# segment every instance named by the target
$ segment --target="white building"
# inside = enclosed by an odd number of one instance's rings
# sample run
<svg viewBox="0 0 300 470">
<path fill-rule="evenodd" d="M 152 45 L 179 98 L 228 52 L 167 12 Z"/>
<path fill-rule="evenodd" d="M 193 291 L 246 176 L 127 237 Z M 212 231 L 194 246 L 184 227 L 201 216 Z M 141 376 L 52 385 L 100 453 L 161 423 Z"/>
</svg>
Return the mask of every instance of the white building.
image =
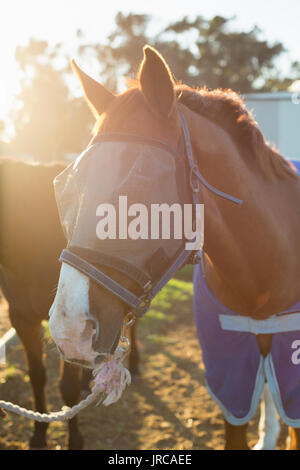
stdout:
<svg viewBox="0 0 300 470">
<path fill-rule="evenodd" d="M 285 158 L 293 160 L 300 160 L 300 86 L 298 90 L 297 81 L 288 92 L 266 93 L 255 93 L 245 95 L 245 101 L 248 109 L 252 111 L 256 120 L 258 123 L 262 132 L 267 140 L 271 143 L 275 144 L 277 148 Z"/>
</svg>

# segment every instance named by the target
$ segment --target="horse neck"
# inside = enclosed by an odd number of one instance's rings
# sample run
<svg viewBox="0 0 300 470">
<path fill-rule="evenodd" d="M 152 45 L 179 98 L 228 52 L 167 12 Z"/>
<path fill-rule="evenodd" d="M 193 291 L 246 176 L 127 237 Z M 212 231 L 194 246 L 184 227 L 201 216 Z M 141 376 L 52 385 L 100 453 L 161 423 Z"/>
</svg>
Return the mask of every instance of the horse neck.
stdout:
<svg viewBox="0 0 300 470">
<path fill-rule="evenodd" d="M 287 212 L 287 207 L 295 209 L 295 195 L 299 206 L 300 199 L 299 184 L 295 193 L 289 189 L 293 183 L 289 180 L 266 180 L 262 174 L 261 169 L 245 161 L 238 148 L 227 133 L 218 126 L 203 117 L 189 110 L 185 112 L 190 130 L 193 148 L 200 169 L 206 179 L 214 186 L 244 201 L 242 206 L 238 206 L 215 195 L 205 188 L 202 189 L 205 217 L 205 238 L 204 243 L 206 276 L 210 286 L 219 299 L 230 308 L 238 312 L 261 316 L 275 313 L 289 307 L 300 298 L 300 285 L 295 285 L 295 275 L 299 280 L 300 266 L 294 262 L 297 248 L 297 239 L 300 235 L 300 224 Z M 287 233 L 294 233 L 294 241 L 287 237 Z"/>
</svg>

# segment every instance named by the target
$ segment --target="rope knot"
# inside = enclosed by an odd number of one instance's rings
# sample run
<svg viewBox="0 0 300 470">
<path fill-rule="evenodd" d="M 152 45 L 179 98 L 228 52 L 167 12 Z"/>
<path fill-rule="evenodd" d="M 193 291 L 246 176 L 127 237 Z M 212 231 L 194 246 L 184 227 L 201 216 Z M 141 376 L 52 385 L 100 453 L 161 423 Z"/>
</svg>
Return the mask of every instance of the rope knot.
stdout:
<svg viewBox="0 0 300 470">
<path fill-rule="evenodd" d="M 109 357 L 106 361 L 99 366 L 99 368 L 94 371 L 95 379 L 95 384 L 98 390 L 107 396 L 103 402 L 103 405 L 107 406 L 118 401 L 127 385 L 130 385 L 131 381 L 131 376 L 129 371 L 122 363 L 123 358 L 122 355 L 115 354 L 113 357 Z"/>
</svg>

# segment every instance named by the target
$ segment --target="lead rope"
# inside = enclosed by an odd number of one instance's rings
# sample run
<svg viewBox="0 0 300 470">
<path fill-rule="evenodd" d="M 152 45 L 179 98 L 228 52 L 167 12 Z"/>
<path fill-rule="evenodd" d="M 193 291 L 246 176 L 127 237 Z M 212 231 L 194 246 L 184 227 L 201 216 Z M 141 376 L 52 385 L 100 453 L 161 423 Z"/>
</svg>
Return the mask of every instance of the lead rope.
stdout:
<svg viewBox="0 0 300 470">
<path fill-rule="evenodd" d="M 81 411 L 90 405 L 98 399 L 96 406 L 101 405 L 107 406 L 118 401 L 127 385 L 131 384 L 131 376 L 129 370 L 122 364 L 130 350 L 130 342 L 126 334 L 126 330 L 135 323 L 135 318 L 133 314 L 129 313 L 124 320 L 120 339 L 120 343 L 113 355 L 108 355 L 104 362 L 93 370 L 94 380 L 94 385 L 90 394 L 83 400 L 71 408 L 66 406 L 62 407 L 61 411 L 48 413 L 41 413 L 26 409 L 10 402 L 0 400 L 0 408 L 4 409 L 30 419 L 41 422 L 49 423 L 57 421 L 63 421 L 71 419 Z"/>
</svg>

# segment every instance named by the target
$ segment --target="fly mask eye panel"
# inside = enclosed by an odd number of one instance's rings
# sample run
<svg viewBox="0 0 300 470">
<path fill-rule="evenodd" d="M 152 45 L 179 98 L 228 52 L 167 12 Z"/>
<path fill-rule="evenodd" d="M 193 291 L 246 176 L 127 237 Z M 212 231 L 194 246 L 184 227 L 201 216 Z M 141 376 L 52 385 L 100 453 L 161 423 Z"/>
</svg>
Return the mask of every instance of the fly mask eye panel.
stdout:
<svg viewBox="0 0 300 470">
<path fill-rule="evenodd" d="M 96 232 L 99 217 L 97 209 L 100 204 L 110 204 L 116 208 L 116 221 L 118 221 L 119 196 L 127 196 L 128 207 L 132 204 L 141 203 L 148 208 L 148 216 L 151 212 L 151 204 L 167 204 L 171 206 L 175 203 L 181 206 L 188 203 L 199 204 L 198 196 L 200 183 L 219 196 L 240 205 L 242 201 L 218 190 L 209 184 L 200 173 L 194 160 L 188 128 L 184 117 L 180 112 L 180 117 L 183 131 L 182 152 L 178 154 L 168 145 L 160 141 L 146 138 L 137 135 L 117 133 L 101 134 L 95 137 L 87 149 L 54 180 L 55 193 L 61 221 L 68 243 L 67 249 L 62 252 L 60 260 L 74 267 L 117 296 L 127 304 L 136 317 L 146 313 L 151 300 L 183 264 L 193 259 L 193 252 L 186 250 L 184 234 L 179 240 L 172 233 L 169 239 L 164 239 L 160 236 L 156 239 L 151 238 L 151 226 L 148 222 L 148 238 L 130 239 L 127 233 L 120 236 L 120 225 L 116 227 L 115 239 L 99 239 Z M 96 264 L 111 267 L 125 274 L 139 285 L 141 289 L 140 296 L 136 295 L 112 279 L 94 265 Z M 119 216 L 124 217 L 124 208 L 119 207 Z"/>
<path fill-rule="evenodd" d="M 141 141 L 135 136 L 116 134 L 107 134 L 96 137 L 87 151 L 72 166 L 67 168 L 55 181 L 57 199 L 61 220 L 68 242 L 68 250 L 78 253 L 84 251 L 90 261 L 99 264 L 108 262 L 108 252 L 115 260 L 120 259 L 121 264 L 132 263 L 151 279 L 159 273 L 159 266 L 155 267 L 149 260 L 160 249 L 162 263 L 173 257 L 182 245 L 182 240 L 177 240 L 171 237 L 172 243 L 165 239 L 152 239 L 150 221 L 147 216 L 147 225 L 149 229 L 145 235 L 147 239 L 143 238 L 131 239 L 127 232 L 128 228 L 126 221 L 128 208 L 133 204 L 142 204 L 147 210 L 147 215 L 151 216 L 151 205 L 164 203 L 170 206 L 174 203 L 182 205 L 191 201 L 186 190 L 184 160 L 178 155 L 158 142 L 145 140 Z M 109 236 L 105 240 L 98 237 L 96 232 L 97 224 L 109 209 L 111 204 L 112 216 Z M 119 217 L 125 220 L 119 224 Z M 102 205 L 102 214 L 98 209 Z M 132 218 L 128 217 L 129 224 Z M 123 198 L 121 203 L 119 197 Z"/>
</svg>

